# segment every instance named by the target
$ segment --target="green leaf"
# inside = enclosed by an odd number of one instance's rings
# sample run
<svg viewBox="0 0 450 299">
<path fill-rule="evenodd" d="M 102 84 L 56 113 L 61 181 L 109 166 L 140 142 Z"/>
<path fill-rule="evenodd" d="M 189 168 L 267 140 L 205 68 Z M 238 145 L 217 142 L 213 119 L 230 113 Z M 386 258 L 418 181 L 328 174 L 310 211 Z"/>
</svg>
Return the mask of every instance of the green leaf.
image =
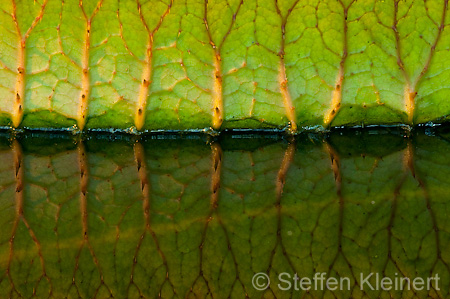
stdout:
<svg viewBox="0 0 450 299">
<path fill-rule="evenodd" d="M 19 141 L 0 137 L 0 216 L 2 228 L 0 235 L 0 297 L 17 297 L 60 298 L 65 297 L 98 298 L 213 297 L 222 298 L 264 297 L 287 298 L 448 298 L 450 285 L 448 178 L 450 145 L 446 134 L 436 131 L 434 137 L 418 134 L 408 139 L 397 133 L 375 134 L 369 132 L 351 136 L 331 135 L 329 140 L 299 138 L 296 143 L 288 144 L 270 138 L 248 139 L 244 136 L 225 136 L 219 143 L 207 144 L 201 139 L 152 139 L 137 143 L 127 139 L 112 141 L 99 135 L 84 142 L 72 140 L 70 136 L 46 138 L 23 135 Z M 278 275 L 283 272 L 311 278 L 318 272 L 326 272 L 328 277 L 349 277 L 351 288 L 332 292 L 314 289 L 307 293 L 300 290 L 283 291 L 278 286 Z M 372 290 L 366 286 L 361 290 L 361 275 L 378 272 L 382 277 L 441 277 L 431 290 Z M 272 282 L 269 289 L 260 292 L 252 286 L 252 276 L 258 272 L 268 273 Z M 349 151 L 349 144 L 360 144 L 359 148 Z M 390 144 L 390 149 L 379 150 L 383 144 Z"/>
<path fill-rule="evenodd" d="M 447 0 L 421 1 L 417 0 L 357 1 L 353 0 L 271 1 L 210 0 L 202 2 L 194 1 L 163 0 L 159 1 L 121 0 L 62 1 L 58 0 L 8 0 L 0 3 L 0 126 L 9 127 L 73 129 L 118 129 L 131 131 L 228 129 L 286 129 L 295 132 L 310 128 L 327 128 L 337 126 L 415 124 L 446 121 L 450 112 L 448 97 L 450 19 Z"/>
</svg>

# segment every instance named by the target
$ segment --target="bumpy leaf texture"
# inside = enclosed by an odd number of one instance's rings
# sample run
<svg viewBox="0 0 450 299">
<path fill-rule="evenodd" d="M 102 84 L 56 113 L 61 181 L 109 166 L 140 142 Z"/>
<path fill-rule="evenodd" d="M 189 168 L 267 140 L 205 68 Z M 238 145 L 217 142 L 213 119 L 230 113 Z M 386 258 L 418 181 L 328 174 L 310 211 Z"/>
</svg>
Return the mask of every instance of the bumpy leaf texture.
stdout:
<svg viewBox="0 0 450 299">
<path fill-rule="evenodd" d="M 450 18 L 448 0 L 254 0 L 87 0 L 3 0 L 0 4 L 0 125 L 5 127 L 100 129 L 124 129 L 144 131 L 244 128 L 256 129 L 285 128 L 293 132 L 308 128 L 325 128 L 336 126 L 413 124 L 446 121 L 450 112 L 449 96 L 450 78 Z"/>
<path fill-rule="evenodd" d="M 332 136 L 327 142 L 300 140 L 294 145 L 265 138 L 248 140 L 224 139 L 209 146 L 203 140 L 149 140 L 141 143 L 96 140 L 75 143 L 70 139 L 39 139 L 24 136 L 20 141 L 0 140 L 0 298 L 157 298 L 331 298 L 450 298 L 450 224 L 448 195 L 450 188 L 450 143 L 444 135 L 433 137 L 418 135 L 408 140 L 399 135 L 367 135 L 356 137 Z M 326 272 L 329 277 L 349 277 L 352 288 L 341 291 L 282 291 L 274 283 L 266 291 L 258 291 L 252 285 L 252 276 L 258 272 L 267 273 L 276 283 L 280 272 L 297 273 L 301 277 L 311 277 L 317 272 Z M 361 289 L 360 275 L 372 272 L 388 277 L 427 277 L 439 275 L 440 282 L 428 291 L 408 290 L 390 291 Z"/>
</svg>

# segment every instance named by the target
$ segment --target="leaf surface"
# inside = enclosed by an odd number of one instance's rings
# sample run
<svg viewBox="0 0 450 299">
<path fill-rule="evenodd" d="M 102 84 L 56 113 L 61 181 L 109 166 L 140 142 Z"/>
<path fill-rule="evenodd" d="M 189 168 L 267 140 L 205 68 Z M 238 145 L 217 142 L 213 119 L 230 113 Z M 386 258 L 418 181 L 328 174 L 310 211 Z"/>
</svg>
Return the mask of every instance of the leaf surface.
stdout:
<svg viewBox="0 0 450 299">
<path fill-rule="evenodd" d="M 74 129 L 168 130 L 239 129 L 286 129 L 295 132 L 314 127 L 328 128 L 336 126 L 414 124 L 445 121 L 450 111 L 447 101 L 449 26 L 448 0 L 366 1 L 345 0 L 283 1 L 163 0 L 159 1 L 123 0 L 62 1 L 58 0 L 7 0 L 0 5 L 0 125 L 10 127 Z"/>
</svg>

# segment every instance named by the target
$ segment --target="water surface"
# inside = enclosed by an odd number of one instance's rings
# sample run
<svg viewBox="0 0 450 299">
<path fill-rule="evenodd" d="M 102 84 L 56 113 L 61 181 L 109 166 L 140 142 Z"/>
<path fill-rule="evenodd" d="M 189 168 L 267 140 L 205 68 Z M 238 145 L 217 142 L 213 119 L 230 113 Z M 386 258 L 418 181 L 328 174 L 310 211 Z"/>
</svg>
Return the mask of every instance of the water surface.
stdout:
<svg viewBox="0 0 450 299">
<path fill-rule="evenodd" d="M 392 298 L 449 298 L 450 268 L 450 136 L 442 130 L 408 136 L 402 131 L 335 132 L 327 136 L 305 135 L 292 140 L 272 135 L 253 136 L 225 135 L 215 140 L 200 136 L 149 137 L 138 140 L 97 135 L 82 139 L 65 135 L 21 135 L 17 138 L 2 134 L 0 142 L 0 297 L 75 298 L 173 298 Z M 279 273 L 312 279 L 316 273 L 326 273 L 325 277 L 348 278 L 351 287 L 334 291 L 313 288 L 309 291 L 279 289 Z M 373 290 L 360 280 L 371 273 L 392 279 L 440 276 L 439 284 L 432 283 L 429 290 Z M 266 273 L 271 279 L 270 287 L 259 291 L 251 284 L 254 273 Z M 376 281 L 373 275 L 369 281 L 374 285 Z"/>
</svg>

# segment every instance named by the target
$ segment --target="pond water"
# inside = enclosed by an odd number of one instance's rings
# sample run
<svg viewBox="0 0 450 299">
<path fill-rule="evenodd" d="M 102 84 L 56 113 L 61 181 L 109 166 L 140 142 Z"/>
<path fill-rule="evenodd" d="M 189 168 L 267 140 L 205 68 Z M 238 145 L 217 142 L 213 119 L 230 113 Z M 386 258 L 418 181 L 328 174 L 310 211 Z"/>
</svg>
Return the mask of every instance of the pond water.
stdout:
<svg viewBox="0 0 450 299">
<path fill-rule="evenodd" d="M 312 134 L 299 136 L 292 140 L 275 135 L 223 135 L 216 139 L 203 136 L 153 136 L 137 140 L 123 136 L 90 135 L 83 139 L 66 135 L 24 134 L 14 138 L 5 133 L 0 139 L 0 298 L 34 297 L 41 298 L 156 298 L 246 298 L 449 298 L 450 270 L 450 134 L 445 130 L 407 134 L 403 130 L 387 130 L 335 132 L 325 136 Z M 380 284 L 381 279 L 392 280 L 391 289 L 388 283 Z"/>
</svg>

